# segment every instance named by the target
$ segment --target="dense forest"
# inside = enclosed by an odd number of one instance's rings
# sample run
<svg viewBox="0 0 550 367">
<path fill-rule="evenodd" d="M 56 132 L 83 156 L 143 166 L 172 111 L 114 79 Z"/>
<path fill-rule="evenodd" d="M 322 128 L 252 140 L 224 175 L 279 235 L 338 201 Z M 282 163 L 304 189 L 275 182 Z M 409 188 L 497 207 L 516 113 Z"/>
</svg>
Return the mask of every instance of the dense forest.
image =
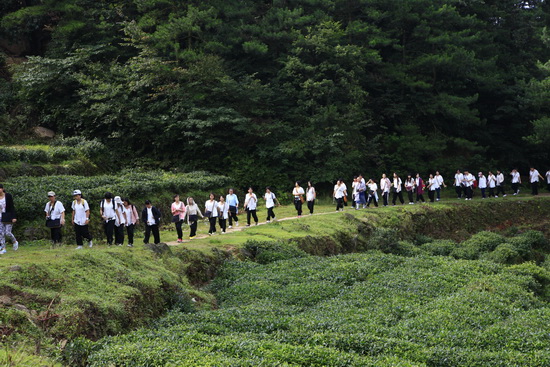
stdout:
<svg viewBox="0 0 550 367">
<path fill-rule="evenodd" d="M 45 126 L 66 137 L 79 136 L 105 144 L 113 154 L 112 169 L 124 166 L 207 171 L 229 175 L 239 183 L 282 184 L 297 178 L 326 182 L 361 171 L 376 174 L 384 170 L 429 172 L 438 169 L 451 173 L 457 168 L 482 169 L 517 166 L 524 170 L 531 163 L 545 170 L 550 158 L 550 37 L 545 27 L 550 21 L 550 3 L 542 0 L 234 0 L 3 0 L 0 6 L 0 138 L 5 145 L 19 143 L 33 126 Z"/>
</svg>

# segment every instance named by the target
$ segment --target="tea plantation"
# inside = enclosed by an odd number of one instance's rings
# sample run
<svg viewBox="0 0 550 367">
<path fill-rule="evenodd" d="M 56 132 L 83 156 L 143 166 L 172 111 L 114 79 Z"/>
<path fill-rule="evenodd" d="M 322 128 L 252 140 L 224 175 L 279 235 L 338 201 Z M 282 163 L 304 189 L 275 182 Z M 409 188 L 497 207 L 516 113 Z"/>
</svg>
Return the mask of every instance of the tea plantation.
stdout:
<svg viewBox="0 0 550 367">
<path fill-rule="evenodd" d="M 362 254 L 352 254 L 329 257 L 301 256 L 264 264 L 248 261 L 228 262 L 210 287 L 217 294 L 219 309 L 187 313 L 179 311 L 170 313 L 154 326 L 125 335 L 105 338 L 94 344 L 83 340 L 72 343 L 66 355 L 68 364 L 132 366 L 389 366 L 550 366 L 550 310 L 549 297 L 550 271 L 547 262 L 537 267 L 533 262 L 509 266 L 482 260 L 459 260 L 449 257 L 424 255 L 408 257 L 372 251 Z"/>
</svg>

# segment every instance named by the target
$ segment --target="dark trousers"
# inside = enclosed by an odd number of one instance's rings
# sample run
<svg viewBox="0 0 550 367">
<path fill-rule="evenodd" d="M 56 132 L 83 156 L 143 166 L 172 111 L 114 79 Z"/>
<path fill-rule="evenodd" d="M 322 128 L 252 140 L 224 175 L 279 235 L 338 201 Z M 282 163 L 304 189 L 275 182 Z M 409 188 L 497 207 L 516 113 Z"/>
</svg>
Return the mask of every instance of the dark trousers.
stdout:
<svg viewBox="0 0 550 367">
<path fill-rule="evenodd" d="M 177 230 L 177 235 L 178 239 L 182 239 L 183 235 L 182 227 L 183 221 L 184 220 L 180 220 L 177 222 L 175 222 L 176 232 Z"/>
<path fill-rule="evenodd" d="M 219 225 L 222 231 L 222 233 L 225 233 L 226 231 L 226 227 L 227 219 L 223 219 L 223 217 L 219 217 Z"/>
<path fill-rule="evenodd" d="M 51 228 L 51 239 L 54 244 L 58 244 L 61 243 L 62 238 L 62 234 L 61 227 L 57 228 Z"/>
<path fill-rule="evenodd" d="M 469 187 L 465 187 L 465 192 L 466 198 L 471 199 L 473 195 L 473 190 L 472 186 L 467 186 Z"/>
<path fill-rule="evenodd" d="M 275 216 L 274 211 L 273 212 L 273 207 L 269 208 L 267 208 L 267 216 L 266 220 L 269 221 L 272 217 L 274 220 Z"/>
<path fill-rule="evenodd" d="M 310 200 L 312 201 L 307 201 L 307 206 L 309 210 L 310 214 L 313 214 L 314 210 L 315 200 Z M 550 188 L 550 185 L 549 186 Z"/>
<path fill-rule="evenodd" d="M 383 204 L 384 206 L 388 206 L 388 202 L 389 192 L 383 192 L 382 194 L 383 200 Z"/>
<path fill-rule="evenodd" d="M 367 202 L 366 197 L 366 193 L 364 191 L 360 191 L 362 192 L 359 192 L 359 203 L 362 204 L 366 204 Z"/>
<path fill-rule="evenodd" d="M 378 207 L 378 200 L 377 202 L 376 197 L 373 193 L 372 195 L 369 195 L 368 198 L 367 207 L 369 207 L 371 202 L 374 202 L 375 207 Z"/>
<path fill-rule="evenodd" d="M 398 192 L 393 192 L 392 203 L 394 205 L 396 205 L 396 201 L 398 197 L 399 199 L 401 204 L 404 204 L 404 200 L 403 198 L 402 191 Z"/>
<path fill-rule="evenodd" d="M 497 188 L 496 195 L 499 195 L 501 192 L 503 196 L 504 194 L 505 196 L 504 185 L 498 185 Z"/>
<path fill-rule="evenodd" d="M 114 220 L 109 220 L 105 222 L 104 223 L 104 230 L 106 237 L 108 246 L 113 244 L 113 237 L 115 225 L 115 220 L 113 219 Z"/>
<path fill-rule="evenodd" d="M 258 223 L 258 219 L 255 208 L 254 210 L 247 210 L 247 224 L 250 225 L 251 216 L 253 217 L 256 224 Z"/>
<path fill-rule="evenodd" d="M 437 188 L 435 189 L 437 196 L 436 194 L 437 200 L 441 200 L 440 199 L 441 188 Z"/>
<path fill-rule="evenodd" d="M 425 202 L 425 200 L 423 196 L 423 194 L 421 194 L 417 193 L 416 197 L 416 201 L 418 202 L 420 201 Z"/>
<path fill-rule="evenodd" d="M 210 227 L 209 228 L 209 232 L 207 233 L 211 234 L 216 232 L 216 223 L 217 217 L 210 217 L 209 220 Z"/>
<path fill-rule="evenodd" d="M 513 192 L 516 194 L 518 193 L 519 189 L 519 183 L 513 183 L 511 184 Z"/>
<path fill-rule="evenodd" d="M 75 224 L 74 226 L 77 245 L 78 246 L 83 246 L 83 238 L 84 238 L 88 241 L 92 241 L 92 237 L 89 232 L 89 228 L 88 225 L 79 225 Z"/>
<path fill-rule="evenodd" d="M 154 239 L 154 243 L 156 244 L 160 243 L 160 236 L 159 229 L 158 225 L 146 225 L 145 230 L 144 244 L 148 244 L 149 242 L 151 232 L 153 233 Z"/>
<path fill-rule="evenodd" d="M 430 201 L 430 202 L 434 202 L 435 200 L 435 190 L 428 190 L 428 194 Z"/>
<path fill-rule="evenodd" d="M 192 237 L 196 236 L 197 226 L 198 222 L 198 218 L 197 215 L 191 215 L 189 216 L 190 230 L 190 237 Z"/>
<path fill-rule="evenodd" d="M 457 198 L 462 198 L 462 186 L 455 186 L 455 191 L 457 195 Z"/>
<path fill-rule="evenodd" d="M 229 225 L 232 226 L 233 224 L 233 220 L 238 223 L 237 211 L 237 207 L 235 206 L 229 206 Z"/>
<path fill-rule="evenodd" d="M 495 195 L 495 193 L 494 188 L 489 187 L 489 197 L 494 197 Z"/>
<path fill-rule="evenodd" d="M 486 188 L 480 188 L 482 198 L 486 198 Z"/>
<path fill-rule="evenodd" d="M 532 182 L 531 185 L 532 195 L 538 195 L 538 182 Z"/>
<path fill-rule="evenodd" d="M 297 212 L 297 215 L 300 216 L 302 215 L 302 202 L 300 198 L 295 198 L 294 201 L 294 205 Z"/>
<path fill-rule="evenodd" d="M 133 224 L 126 226 L 127 235 L 128 239 L 128 244 L 129 244 L 133 245 L 134 237 L 134 235 L 135 225 Z"/>
<path fill-rule="evenodd" d="M 123 244 L 124 242 L 124 225 L 117 226 L 115 226 L 115 242 L 118 246 L 118 244 Z"/>
<path fill-rule="evenodd" d="M 414 202 L 413 197 L 413 191 L 411 190 L 409 191 L 407 191 L 409 202 L 410 203 Z"/>
<path fill-rule="evenodd" d="M 337 212 L 339 209 L 343 209 L 343 197 L 341 198 L 336 198 L 336 204 L 337 202 L 336 208 Z"/>
</svg>

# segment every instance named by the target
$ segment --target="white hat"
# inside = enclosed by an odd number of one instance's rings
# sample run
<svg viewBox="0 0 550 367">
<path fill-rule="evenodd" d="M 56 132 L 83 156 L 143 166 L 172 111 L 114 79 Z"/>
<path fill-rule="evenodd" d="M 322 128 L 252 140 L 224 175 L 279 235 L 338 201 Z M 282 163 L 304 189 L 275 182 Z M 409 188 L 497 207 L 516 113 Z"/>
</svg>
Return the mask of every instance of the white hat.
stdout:
<svg viewBox="0 0 550 367">
<path fill-rule="evenodd" d="M 82 195 L 81 191 L 79 190 L 74 190 L 73 192 L 73 196 L 78 195 Z"/>
<path fill-rule="evenodd" d="M 48 198 L 49 197 L 56 196 L 55 192 L 51 191 L 47 193 Z"/>
<path fill-rule="evenodd" d="M 121 204 L 122 202 L 121 197 L 119 196 L 115 196 L 114 198 L 114 202 L 118 204 Z"/>
</svg>

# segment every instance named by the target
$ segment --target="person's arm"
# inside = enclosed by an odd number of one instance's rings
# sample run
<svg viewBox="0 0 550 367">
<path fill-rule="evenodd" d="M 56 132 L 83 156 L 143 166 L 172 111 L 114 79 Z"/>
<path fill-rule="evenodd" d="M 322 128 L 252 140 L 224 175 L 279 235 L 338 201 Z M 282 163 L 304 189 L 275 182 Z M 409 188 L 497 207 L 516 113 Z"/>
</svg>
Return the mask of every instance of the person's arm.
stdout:
<svg viewBox="0 0 550 367">
<path fill-rule="evenodd" d="M 175 203 L 172 203 L 171 206 L 171 211 L 172 215 L 177 215 L 175 214 L 179 211 L 178 210 L 175 205 Z"/>
<path fill-rule="evenodd" d="M 49 212 L 48 207 L 51 206 L 51 203 L 47 203 L 44 211 L 45 212 L 45 216 L 47 220 L 49 216 Z"/>
<path fill-rule="evenodd" d="M 90 212 L 90 210 L 88 209 L 85 211 L 86 215 L 86 219 L 85 223 L 86 225 L 89 224 Z"/>
<path fill-rule="evenodd" d="M 198 206 L 198 204 L 196 207 L 197 211 L 197 216 L 198 214 L 201 218 L 205 218 L 204 217 Z"/>
<path fill-rule="evenodd" d="M 74 222 L 75 212 L 73 207 L 72 215 L 72 219 L 71 219 L 73 226 L 74 224 Z"/>
</svg>

